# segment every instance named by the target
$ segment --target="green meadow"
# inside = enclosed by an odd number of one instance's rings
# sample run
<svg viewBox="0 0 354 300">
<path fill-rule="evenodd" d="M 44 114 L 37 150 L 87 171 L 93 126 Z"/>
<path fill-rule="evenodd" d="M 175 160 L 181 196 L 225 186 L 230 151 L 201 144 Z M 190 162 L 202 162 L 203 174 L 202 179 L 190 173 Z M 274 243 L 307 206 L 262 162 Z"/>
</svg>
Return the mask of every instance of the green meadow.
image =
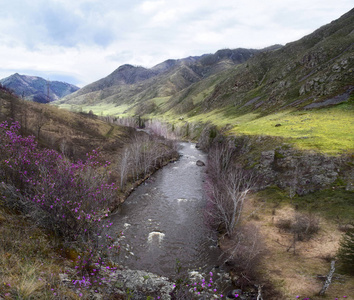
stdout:
<svg viewBox="0 0 354 300">
<path fill-rule="evenodd" d="M 311 149 L 330 154 L 349 152 L 354 150 L 354 106 L 351 104 L 342 104 L 335 107 L 325 109 L 306 111 L 286 111 L 247 121 L 241 122 L 230 130 L 230 133 L 234 134 L 265 135 L 283 137 L 289 142 L 301 149 Z"/>
<path fill-rule="evenodd" d="M 66 104 L 62 104 L 56 105 L 60 108 L 75 112 L 83 112 L 88 113 L 91 109 L 94 114 L 95 114 L 99 116 L 104 115 L 104 116 L 108 115 L 115 116 L 121 115 L 119 116 L 127 116 L 130 114 L 125 113 L 128 108 L 129 110 L 130 106 L 125 104 L 123 105 L 115 106 L 114 104 L 110 103 L 100 103 L 102 104 L 94 105 L 82 105 Z"/>
<path fill-rule="evenodd" d="M 283 111 L 263 116 L 256 113 L 250 113 L 237 116 L 225 113 L 223 110 L 216 110 L 194 115 L 190 113 L 184 115 L 180 115 L 170 111 L 163 114 L 155 114 L 147 115 L 144 117 L 160 119 L 176 124 L 186 122 L 192 122 L 212 123 L 219 128 L 228 127 L 227 133 L 231 135 L 238 135 L 242 134 L 251 135 L 262 135 L 278 137 L 300 149 L 313 150 L 333 155 L 350 152 L 354 152 L 354 104 L 351 100 L 350 102 L 327 108 L 309 110 Z M 133 111 L 132 106 L 126 105 L 115 106 L 113 103 L 105 103 L 95 106 L 82 106 L 63 104 L 58 106 L 67 110 L 89 112 L 91 109 L 95 115 L 107 115 L 123 117 L 132 115 Z M 149 100 L 159 106 L 163 106 L 169 97 L 156 98 Z"/>
<path fill-rule="evenodd" d="M 249 135 L 264 135 L 284 138 L 285 141 L 292 144 L 300 149 L 313 150 L 333 155 L 343 153 L 354 151 L 354 103 L 344 103 L 333 107 L 314 110 L 292 111 L 284 111 L 260 117 L 255 113 L 250 113 L 234 117 L 224 115 L 222 111 L 212 112 L 190 118 L 184 120 L 195 122 L 211 122 L 220 128 L 228 126 L 228 133 L 234 135 L 244 134 Z"/>
</svg>

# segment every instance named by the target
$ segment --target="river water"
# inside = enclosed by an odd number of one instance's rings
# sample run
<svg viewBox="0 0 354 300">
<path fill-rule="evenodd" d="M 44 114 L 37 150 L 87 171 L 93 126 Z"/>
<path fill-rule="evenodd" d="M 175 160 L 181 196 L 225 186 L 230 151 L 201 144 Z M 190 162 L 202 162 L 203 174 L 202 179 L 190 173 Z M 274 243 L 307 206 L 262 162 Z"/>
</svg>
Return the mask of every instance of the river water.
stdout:
<svg viewBox="0 0 354 300">
<path fill-rule="evenodd" d="M 214 267 L 218 265 L 219 250 L 216 246 L 216 237 L 205 224 L 204 217 L 205 200 L 203 186 L 205 167 L 196 166 L 196 160 L 206 161 L 206 155 L 196 148 L 194 143 L 180 143 L 180 152 L 181 156 L 179 160 L 166 166 L 157 172 L 148 180 L 134 191 L 116 213 L 111 217 L 114 225 L 112 229 L 116 231 L 122 230 L 125 236 L 120 242 L 122 249 L 120 255 L 113 259 L 127 268 L 142 270 L 173 278 L 177 273 L 175 272 L 177 259 L 184 270 L 196 270 L 200 272 L 208 272 Z"/>
</svg>

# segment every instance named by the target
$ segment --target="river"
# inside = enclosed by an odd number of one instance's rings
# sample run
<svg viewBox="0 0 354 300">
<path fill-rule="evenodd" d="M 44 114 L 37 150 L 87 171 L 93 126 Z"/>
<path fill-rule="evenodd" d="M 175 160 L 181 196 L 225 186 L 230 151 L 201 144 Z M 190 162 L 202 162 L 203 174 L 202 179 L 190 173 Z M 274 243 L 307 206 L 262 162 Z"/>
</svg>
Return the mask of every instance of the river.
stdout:
<svg viewBox="0 0 354 300">
<path fill-rule="evenodd" d="M 204 210 L 206 203 L 204 195 L 203 179 L 205 175 L 205 167 L 200 167 L 196 165 L 197 160 L 206 161 L 206 155 L 195 147 L 194 143 L 180 143 L 180 152 L 181 156 L 179 160 L 166 166 L 154 174 L 142 185 L 137 188 L 126 200 L 121 206 L 117 213 L 111 217 L 114 225 L 112 230 L 123 230 L 124 238 L 120 241 L 122 249 L 120 255 L 114 258 L 118 263 L 131 269 L 143 270 L 171 278 L 176 275 L 176 261 L 178 260 L 184 270 L 196 270 L 200 272 L 208 272 L 214 267 L 218 265 L 219 250 L 216 246 L 216 236 L 206 225 L 204 219 Z"/>
</svg>

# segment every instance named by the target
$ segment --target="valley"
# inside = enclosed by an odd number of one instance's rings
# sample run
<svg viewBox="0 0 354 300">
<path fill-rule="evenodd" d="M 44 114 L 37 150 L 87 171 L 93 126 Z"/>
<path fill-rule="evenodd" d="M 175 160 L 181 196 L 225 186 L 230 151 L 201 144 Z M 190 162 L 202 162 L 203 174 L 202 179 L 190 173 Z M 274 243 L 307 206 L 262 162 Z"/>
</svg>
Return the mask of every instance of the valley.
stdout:
<svg viewBox="0 0 354 300">
<path fill-rule="evenodd" d="M 65 95 L 56 96 L 51 103 L 43 104 L 30 101 L 35 93 L 18 95 L 2 81 L 0 88 L 0 233 L 0 289 L 0 299 L 160 299 L 222 299 L 226 298 L 255 299 L 337 299 L 354 297 L 352 254 L 342 255 L 344 237 L 348 238 L 351 252 L 354 208 L 354 8 L 337 20 L 294 42 L 260 49 L 223 49 L 212 54 L 167 60 L 151 68 L 124 64 L 106 77 L 74 91 L 64 87 Z M 324 283 L 330 279 L 329 287 L 320 296 Z M 48 92 L 41 90 L 41 100 L 48 98 Z M 333 278 L 328 275 L 333 264 L 336 268 Z M 27 81 L 33 77 L 26 76 L 21 79 Z"/>
</svg>

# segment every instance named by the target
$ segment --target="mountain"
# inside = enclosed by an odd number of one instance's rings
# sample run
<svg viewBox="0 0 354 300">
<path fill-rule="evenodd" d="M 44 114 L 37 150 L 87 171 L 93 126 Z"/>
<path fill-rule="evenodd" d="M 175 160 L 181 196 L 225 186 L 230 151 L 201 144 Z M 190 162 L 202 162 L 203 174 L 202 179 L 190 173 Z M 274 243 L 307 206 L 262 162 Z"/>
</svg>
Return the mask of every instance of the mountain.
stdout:
<svg viewBox="0 0 354 300">
<path fill-rule="evenodd" d="M 56 81 L 48 81 L 40 77 L 23 75 L 16 73 L 8 77 L 0 80 L 0 83 L 5 87 L 14 91 L 16 95 L 25 99 L 30 100 L 41 103 L 45 103 L 57 100 L 80 89 L 72 84 Z"/>
<path fill-rule="evenodd" d="M 159 64 L 149 69 L 139 66 L 125 65 L 121 66 L 108 76 L 84 87 L 78 91 L 64 98 L 60 103 L 77 104 L 96 104 L 100 102 L 109 102 L 118 105 L 126 103 L 131 105 L 138 104 L 147 100 L 162 97 L 169 97 L 187 88 L 193 84 L 220 72 L 233 67 L 246 61 L 251 57 L 261 51 L 252 49 L 238 49 L 232 50 L 227 49 L 218 51 L 214 54 L 210 54 L 180 59 L 170 59 Z"/>
<path fill-rule="evenodd" d="M 295 42 L 290 43 L 279 49 L 258 54 L 245 63 L 236 68 L 217 84 L 213 90 L 204 100 L 200 107 L 207 110 L 229 106 L 237 114 L 257 111 L 262 114 L 268 114 L 272 112 L 290 108 L 303 109 L 318 108 L 337 104 L 348 100 L 354 89 L 354 8 L 340 18 Z"/>
<path fill-rule="evenodd" d="M 354 92 L 354 8 L 345 15 L 297 41 L 289 43 L 282 47 L 278 45 L 259 50 L 239 49 L 232 50 L 224 49 L 211 54 L 177 60 L 168 60 L 150 69 L 128 65 L 121 66 L 107 77 L 95 82 L 64 98 L 61 103 L 84 105 L 98 105 L 104 103 L 110 105 L 115 112 L 119 110 L 115 107 L 123 106 L 128 113 L 151 114 L 164 114 L 168 112 L 172 115 L 185 114 L 190 117 L 217 110 L 228 116 L 238 116 L 249 113 L 257 113 L 261 116 L 288 109 L 306 109 L 326 107 L 347 101 Z"/>
</svg>

